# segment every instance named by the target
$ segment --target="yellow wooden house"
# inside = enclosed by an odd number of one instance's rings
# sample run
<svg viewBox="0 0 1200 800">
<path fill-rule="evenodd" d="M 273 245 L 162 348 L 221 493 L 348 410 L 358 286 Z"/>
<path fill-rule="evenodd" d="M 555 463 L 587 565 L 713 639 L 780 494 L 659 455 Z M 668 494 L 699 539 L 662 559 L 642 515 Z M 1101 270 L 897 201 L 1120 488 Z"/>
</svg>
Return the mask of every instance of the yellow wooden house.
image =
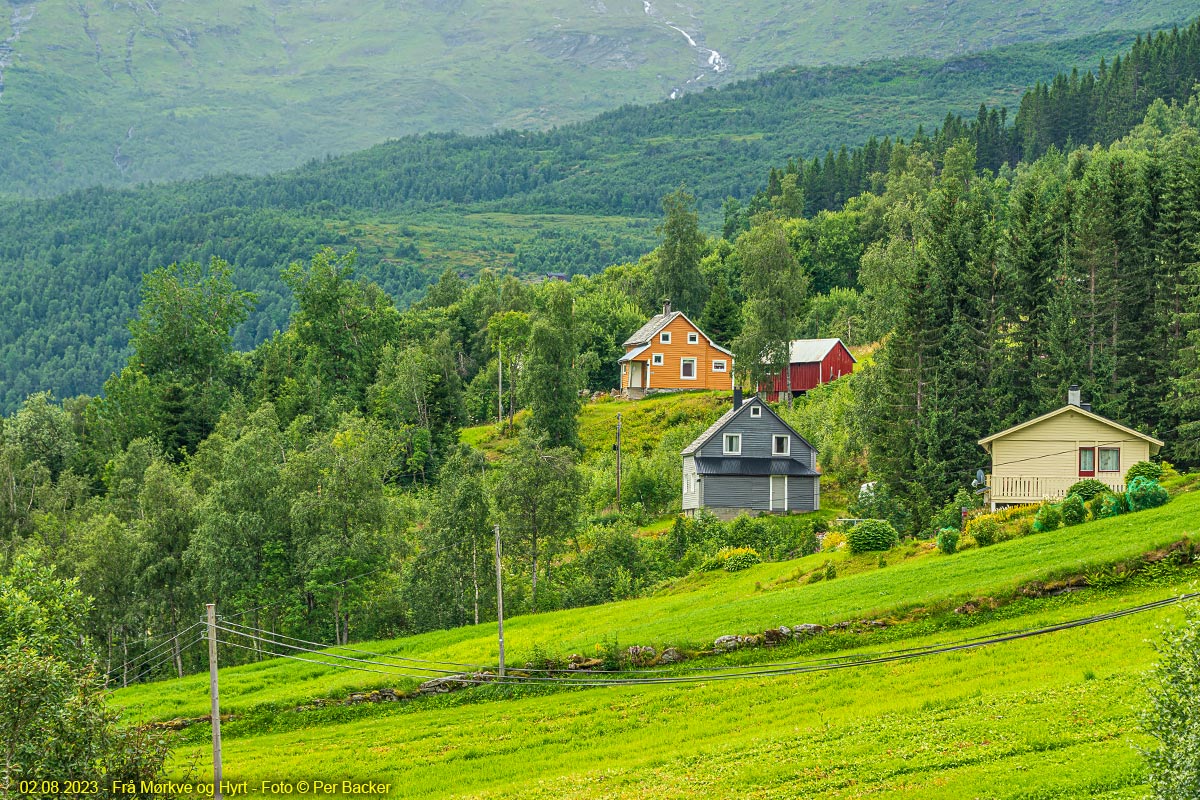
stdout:
<svg viewBox="0 0 1200 800">
<path fill-rule="evenodd" d="M 1071 485 L 1084 478 L 1094 478 L 1104 483 L 1114 492 L 1124 492 L 1124 472 L 1135 463 L 1148 460 L 1162 448 L 1163 442 L 1094 413 L 1088 406 L 1080 402 L 1078 387 L 1071 387 L 1068 405 L 982 439 L 978 442 L 991 456 L 992 468 L 988 480 L 987 499 L 992 508 L 1062 499 Z"/>
</svg>

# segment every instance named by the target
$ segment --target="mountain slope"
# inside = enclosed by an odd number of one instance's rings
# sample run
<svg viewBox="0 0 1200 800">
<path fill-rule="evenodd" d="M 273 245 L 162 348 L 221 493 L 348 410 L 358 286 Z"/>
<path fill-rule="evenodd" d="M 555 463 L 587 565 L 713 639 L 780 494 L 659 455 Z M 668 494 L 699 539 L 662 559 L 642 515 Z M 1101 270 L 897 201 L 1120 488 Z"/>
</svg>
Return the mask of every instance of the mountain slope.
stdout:
<svg viewBox="0 0 1200 800">
<path fill-rule="evenodd" d="M 980 1 L 886 5 L 867 0 L 810 0 L 799 8 L 780 0 L 697 0 L 687 5 L 646 0 L 592 0 L 588 3 L 450 0 L 295 3 L 259 0 L 232 6 L 213 0 L 112 3 L 10 0 L 0 18 L 0 141 L 0 194 L 45 194 L 82 186 L 171 179 L 225 171 L 261 173 L 290 167 L 306 159 L 361 148 L 388 138 L 430 130 L 488 131 L 496 127 L 541 128 L 582 118 L 630 102 L 646 102 L 739 79 L 788 64 L 843 64 L 916 54 L 937 58 L 1019 42 L 1050 41 L 1101 31 L 1146 29 L 1183 21 L 1195 8 L 1183 0 L 1073 0 L 1048 6 L 1027 0 L 1001 6 Z"/>
<path fill-rule="evenodd" d="M 684 181 L 692 187 L 711 222 L 725 196 L 747 197 L 760 187 L 767 170 L 792 156 L 813 156 L 828 146 L 865 141 L 870 135 L 909 134 L 920 124 L 934 125 L 950 110 L 973 113 L 981 102 L 1015 104 L 1025 88 L 1073 66 L 1092 66 L 1123 51 L 1134 38 L 1130 33 L 1112 33 L 1052 44 L 1020 45 L 948 60 L 910 59 L 861 66 L 782 70 L 725 88 L 644 107 L 625 107 L 589 121 L 542 133 L 506 133 L 483 137 L 441 134 L 407 138 L 267 177 L 220 177 L 135 189 L 95 189 L 46 200 L 0 202 L 0 307 L 7 325 L 0 327 L 0 410 L 12 410 L 30 393 L 48 388 L 61 397 L 95 392 L 124 358 L 125 324 L 134 312 L 141 274 L 174 261 L 222 256 L 235 266 L 237 283 L 260 294 L 257 312 L 235 334 L 241 349 L 262 342 L 287 319 L 293 301 L 278 275 L 289 261 L 307 258 L 320 245 L 358 248 L 360 272 L 406 303 L 447 266 L 471 273 L 485 266 L 536 274 L 549 271 L 589 272 L 636 257 L 653 247 L 660 198 Z"/>
</svg>

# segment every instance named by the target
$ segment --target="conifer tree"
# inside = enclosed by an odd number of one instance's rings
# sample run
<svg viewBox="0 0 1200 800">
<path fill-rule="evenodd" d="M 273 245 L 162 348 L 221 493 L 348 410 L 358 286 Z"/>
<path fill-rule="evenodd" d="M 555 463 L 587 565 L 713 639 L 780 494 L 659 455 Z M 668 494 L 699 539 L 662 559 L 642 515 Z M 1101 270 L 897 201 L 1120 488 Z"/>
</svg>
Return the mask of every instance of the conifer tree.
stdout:
<svg viewBox="0 0 1200 800">
<path fill-rule="evenodd" d="M 705 242 L 694 206 L 694 197 L 682 186 L 663 199 L 664 220 L 658 230 L 664 237 L 653 266 L 652 285 L 656 303 L 669 300 L 675 308 L 694 318 L 699 315 L 705 304 L 707 288 L 699 267 Z"/>
<path fill-rule="evenodd" d="M 740 309 L 734 301 L 727 283 L 724 279 L 719 277 L 709 296 L 699 323 L 701 328 L 715 341 L 724 346 L 728 346 L 741 330 Z"/>
</svg>

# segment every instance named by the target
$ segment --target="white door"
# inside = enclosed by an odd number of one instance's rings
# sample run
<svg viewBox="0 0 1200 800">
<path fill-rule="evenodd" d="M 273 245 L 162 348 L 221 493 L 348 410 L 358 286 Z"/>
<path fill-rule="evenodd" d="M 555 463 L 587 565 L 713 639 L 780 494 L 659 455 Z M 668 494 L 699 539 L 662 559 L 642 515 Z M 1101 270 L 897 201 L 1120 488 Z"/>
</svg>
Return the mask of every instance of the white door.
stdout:
<svg viewBox="0 0 1200 800">
<path fill-rule="evenodd" d="M 775 511 L 787 511 L 787 475 L 772 475 L 770 478 L 770 510 Z"/>
<path fill-rule="evenodd" d="M 638 388 L 642 387 L 642 370 L 643 366 L 641 362 L 630 362 L 630 381 L 629 386 L 632 388 Z"/>
</svg>

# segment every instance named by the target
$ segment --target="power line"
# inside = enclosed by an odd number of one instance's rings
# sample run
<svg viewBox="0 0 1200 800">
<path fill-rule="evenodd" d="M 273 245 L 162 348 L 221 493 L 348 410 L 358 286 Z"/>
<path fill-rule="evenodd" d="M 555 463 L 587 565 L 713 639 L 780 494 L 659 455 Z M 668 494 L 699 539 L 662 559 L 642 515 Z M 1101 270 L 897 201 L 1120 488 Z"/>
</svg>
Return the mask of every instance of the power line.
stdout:
<svg viewBox="0 0 1200 800">
<path fill-rule="evenodd" d="M 259 629 L 222 620 L 226 624 L 239 629 L 261 635 L 265 635 L 313 646 L 324 650 L 334 648 L 347 652 L 369 655 L 379 658 L 391 660 L 433 665 L 475 669 L 486 669 L 491 667 L 485 665 L 456 662 L 430 660 L 384 654 L 371 651 L 353 648 L 345 645 L 332 645 Z M 284 642 L 278 642 L 283 646 L 287 646 Z"/>
<path fill-rule="evenodd" d="M 131 683 L 139 681 L 159 667 L 168 662 L 175 656 L 173 651 L 164 654 L 151 664 L 147 665 L 131 679 Z M 180 648 L 179 653 L 181 654 L 202 641 L 206 638 L 202 634 Z"/>
<path fill-rule="evenodd" d="M 992 468 L 994 469 L 999 466 L 1005 466 L 1031 460 L 1038 460 L 1050 456 L 1071 454 L 1077 452 L 1080 448 L 1077 447 L 1056 452 L 1036 455 L 1000 462 L 993 462 Z M 1095 444 L 1094 447 L 1109 447 L 1122 444 L 1123 442 L 1130 441 L 1127 439 L 1115 440 Z M 1166 435 L 1174 432 L 1178 429 L 1173 428 L 1162 432 L 1161 435 Z"/>
<path fill-rule="evenodd" d="M 1190 593 L 1136 606 L 1047 626 L 923 648 L 914 648 L 827 663 L 786 662 L 780 665 L 743 669 L 734 668 L 722 674 L 662 675 L 627 678 L 598 679 L 594 678 L 578 679 L 569 676 L 543 677 L 510 674 L 504 677 L 477 678 L 467 674 L 456 678 L 458 682 L 480 684 L 537 684 L 584 687 L 673 684 L 749 679 L 830 671 L 904 661 L 940 654 L 976 649 L 981 647 L 1054 633 L 1117 619 L 1200 597 L 1200 593 Z M 417 677 L 395 671 L 397 667 L 363 659 L 354 659 L 298 648 L 294 649 L 358 662 L 353 664 L 321 661 L 296 655 L 271 652 L 271 655 L 344 669 L 351 669 L 398 677 Z M 253 651 L 257 648 L 224 641 L 232 646 Z M 391 667 L 391 671 L 375 669 L 371 666 Z M 223 629 L 253 639 L 260 638 Z M 263 640 L 266 644 L 280 644 Z M 709 673 L 718 671 L 710 668 Z"/>
<path fill-rule="evenodd" d="M 201 623 L 195 622 L 193 624 L 173 635 L 155 647 L 133 658 L 114 668 L 109 670 L 110 676 L 117 672 L 121 672 L 143 660 L 151 658 L 155 652 L 163 649 L 198 626 Z M 173 657 L 173 651 L 167 654 Z"/>
</svg>

